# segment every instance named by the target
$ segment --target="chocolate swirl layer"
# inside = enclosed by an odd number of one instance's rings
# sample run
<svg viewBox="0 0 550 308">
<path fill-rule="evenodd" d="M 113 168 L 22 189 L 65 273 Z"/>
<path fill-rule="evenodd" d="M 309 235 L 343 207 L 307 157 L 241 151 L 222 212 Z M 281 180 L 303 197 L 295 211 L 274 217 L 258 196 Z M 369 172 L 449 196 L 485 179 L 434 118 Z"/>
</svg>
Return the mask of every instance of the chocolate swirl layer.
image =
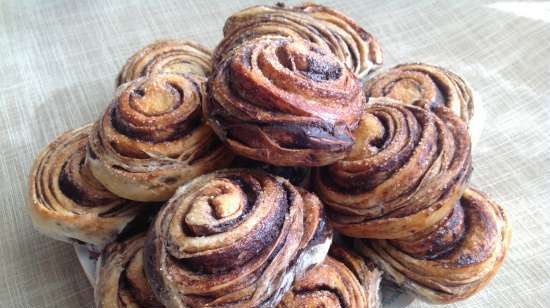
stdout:
<svg viewBox="0 0 550 308">
<path fill-rule="evenodd" d="M 444 106 L 450 109 L 468 124 L 471 122 L 474 114 L 474 97 L 473 92 L 469 85 L 458 75 L 448 70 L 441 67 L 420 63 L 410 63 L 408 64 L 401 64 L 368 80 L 365 85 L 365 92 L 367 97 L 388 97 L 409 104 L 415 104 L 431 108 L 439 106 Z"/>
<path fill-rule="evenodd" d="M 484 287 L 494 276 L 500 267 L 508 250 L 511 234 L 505 211 L 497 204 L 482 193 L 472 188 L 468 188 L 447 219 L 435 229 L 421 237 L 413 237 L 396 241 L 390 240 L 356 240 L 356 246 L 359 252 L 373 260 L 386 274 L 388 278 L 408 289 L 427 301 L 437 303 L 450 303 L 470 297 Z"/>
<path fill-rule="evenodd" d="M 254 6 L 238 12 L 229 17 L 224 26 L 224 37 L 214 52 L 214 66 L 216 66 L 242 44 L 259 37 L 272 36 L 279 36 L 306 40 L 330 51 L 352 71 L 361 78 L 383 63 L 382 51 L 376 39 L 362 28 L 353 20 L 342 13 L 324 6 L 313 4 L 305 4 L 297 7 L 285 7 L 281 5 L 273 6 Z"/>
<path fill-rule="evenodd" d="M 286 293 L 281 302 L 277 307 L 282 308 L 317 307 L 335 308 L 339 307 L 358 308 L 372 308 L 381 307 L 380 285 L 383 273 L 372 264 L 367 265 L 362 257 L 343 247 L 333 244 L 329 252 L 329 256 L 320 264 L 308 270 L 303 277 L 294 282 L 292 289 Z"/>
<path fill-rule="evenodd" d="M 199 177 L 179 189 L 160 212 L 148 235 L 145 251 L 147 276 L 157 297 L 166 307 L 274 307 L 291 286 L 295 276 L 301 276 L 312 265 L 322 262 L 328 251 L 332 235 L 331 230 L 324 216 L 322 205 L 314 195 L 294 186 L 284 179 L 259 171 L 240 169 L 219 171 Z"/>
<path fill-rule="evenodd" d="M 337 59 L 327 51 L 306 41 L 277 37 L 265 37 L 250 41 L 242 46 L 220 66 L 208 82 L 209 99 L 204 105 L 204 112 L 209 124 L 216 132 L 236 153 L 246 157 L 276 165 L 289 166 L 319 166 L 329 164 L 345 157 L 353 144 L 352 130 L 357 126 L 364 98 L 359 80 Z"/>
<path fill-rule="evenodd" d="M 92 124 L 64 133 L 40 152 L 34 163 L 30 177 L 28 205 L 33 223 L 36 229 L 45 234 L 56 239 L 68 242 L 81 244 L 88 243 L 98 246 L 102 246 L 114 240 L 119 233 L 137 216 L 148 212 L 150 205 L 123 199 L 113 194 L 94 178 L 85 163 L 85 150 Z"/>
<path fill-rule="evenodd" d="M 103 251 L 98 262 L 98 276 L 97 283 L 95 287 L 95 299 L 97 308 L 163 308 L 164 306 L 158 302 L 145 276 L 144 265 L 143 251 L 145 239 L 145 233 L 141 233 L 126 239 L 115 242 L 107 246 Z"/>
<path fill-rule="evenodd" d="M 436 107 L 433 112 L 419 107 L 403 104 L 387 98 L 370 99 L 366 106 L 358 128 L 355 132 L 356 143 L 348 157 L 329 166 L 314 171 L 313 179 L 315 190 L 329 209 L 329 217 L 335 229 L 344 234 L 353 237 L 391 239 L 406 237 L 430 228 L 449 215 L 465 188 L 471 169 L 470 139 L 464 122 L 445 107 Z"/>
<path fill-rule="evenodd" d="M 158 201 L 167 200 L 180 185 L 197 176 L 227 166 L 230 162 L 233 156 L 219 140 L 211 129 L 202 120 L 201 105 L 205 97 L 203 89 L 203 79 L 186 75 L 168 74 L 158 74 L 140 78 L 120 86 L 113 102 L 94 126 L 90 138 L 87 159 L 94 176 L 111 191 L 128 199 L 143 201 Z"/>
<path fill-rule="evenodd" d="M 211 60 L 212 52 L 207 48 L 193 41 L 179 40 L 159 40 L 142 48 L 129 58 L 117 78 L 117 86 L 141 77 L 159 73 L 189 74 L 200 77 L 208 77 L 211 73 Z"/>
</svg>

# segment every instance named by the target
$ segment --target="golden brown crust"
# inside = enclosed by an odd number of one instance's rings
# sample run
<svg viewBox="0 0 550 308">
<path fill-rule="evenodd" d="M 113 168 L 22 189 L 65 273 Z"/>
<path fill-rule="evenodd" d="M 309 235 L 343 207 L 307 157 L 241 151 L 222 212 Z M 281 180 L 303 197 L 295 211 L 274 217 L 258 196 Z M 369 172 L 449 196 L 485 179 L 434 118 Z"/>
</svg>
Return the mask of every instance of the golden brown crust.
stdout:
<svg viewBox="0 0 550 308">
<path fill-rule="evenodd" d="M 361 78 L 365 76 L 383 64 L 383 53 L 378 41 L 375 37 L 364 29 L 351 18 L 339 11 L 325 6 L 313 3 L 305 3 L 292 9 L 302 11 L 322 22 L 339 38 L 340 51 L 342 51 L 344 55 L 335 54 L 341 59 Z"/>
<path fill-rule="evenodd" d="M 200 77 L 208 77 L 211 72 L 211 60 L 212 52 L 207 48 L 193 41 L 177 40 L 159 40 L 142 48 L 129 58 L 117 78 L 117 86 L 141 77 L 148 76 L 152 74 L 163 73 L 188 74 Z"/>
<path fill-rule="evenodd" d="M 329 166 L 316 170 L 312 178 L 315 189 L 321 199 L 328 206 L 330 219 L 335 229 L 344 234 L 352 237 L 392 239 L 406 237 L 426 230 L 448 216 L 465 188 L 471 169 L 470 139 L 464 122 L 444 107 L 437 107 L 434 113 L 415 106 L 402 104 L 387 98 L 370 98 L 359 126 L 355 133 L 356 143 L 348 157 Z"/>
<path fill-rule="evenodd" d="M 359 81 L 345 66 L 327 51 L 305 41 L 296 41 L 286 38 L 264 37 L 249 42 L 241 47 L 220 66 L 209 82 L 209 98 L 203 109 L 209 123 L 217 133 L 237 154 L 276 165 L 287 166 L 317 166 L 329 164 L 346 156 L 353 144 L 352 131 L 356 126 L 360 115 L 364 98 Z"/>
<path fill-rule="evenodd" d="M 110 242 L 138 215 L 147 211 L 149 205 L 123 199 L 112 194 L 94 178 L 84 162 L 85 158 L 85 150 L 92 124 L 64 133 L 40 152 L 34 163 L 30 177 L 28 205 L 35 228 L 47 235 L 60 240 L 75 243 L 90 243 L 98 246 L 102 246 Z"/>
<path fill-rule="evenodd" d="M 321 262 L 327 253 L 331 238 L 331 230 L 325 219 L 320 201 L 312 194 L 292 186 L 288 181 L 263 172 L 243 169 L 219 171 L 200 177 L 180 188 L 161 211 L 149 232 L 145 249 L 146 273 L 156 295 L 169 308 L 194 307 L 271 307 L 277 304 L 285 291 L 290 288 L 295 275 L 300 276 L 311 266 Z"/>
<path fill-rule="evenodd" d="M 214 52 L 214 66 L 218 65 L 240 45 L 250 40 L 264 36 L 279 36 L 307 40 L 329 50 L 350 69 L 361 78 L 383 63 L 382 52 L 377 40 L 369 33 L 364 30 L 354 21 L 342 13 L 324 6 L 308 3 L 297 7 L 271 6 L 253 6 L 236 13 L 229 17 L 224 26 L 224 38 Z"/>
<path fill-rule="evenodd" d="M 469 85 L 458 75 L 448 70 L 441 67 L 420 63 L 409 63 L 407 64 L 401 64 L 368 80 L 365 85 L 365 92 L 367 97 L 387 97 L 401 101 L 408 104 L 417 104 L 429 107 L 445 106 L 450 109 L 468 124 L 471 122 L 474 114 L 474 99 L 473 92 Z"/>
<path fill-rule="evenodd" d="M 141 233 L 130 238 L 112 243 L 106 247 L 102 253 L 98 262 L 98 274 L 97 283 L 95 287 L 95 294 L 96 307 L 101 308 L 163 308 L 164 306 L 155 298 L 150 286 L 146 279 L 144 271 L 143 254 L 143 250 L 145 239 L 145 233 Z"/>
<path fill-rule="evenodd" d="M 356 240 L 356 245 L 359 252 L 373 260 L 388 276 L 391 280 L 413 292 L 429 302 L 440 303 L 450 303 L 470 297 L 486 285 L 500 268 L 509 247 L 511 232 L 505 212 L 501 207 L 482 193 L 469 187 L 465 192 L 455 211 L 459 208 L 463 209 L 462 220 L 457 223 L 446 223 L 424 238 L 425 242 L 429 241 L 433 242 L 432 246 L 437 247 L 439 251 L 435 254 L 431 251 L 415 256 L 406 251 L 414 247 L 427 246 L 420 240 L 414 238 L 409 246 L 397 245 L 395 241 L 381 240 Z M 420 250 L 412 249 L 416 254 Z M 409 248 L 404 252 L 403 247 Z"/>
<path fill-rule="evenodd" d="M 158 201 L 167 200 L 180 185 L 197 176 L 227 166 L 230 162 L 233 156 L 219 140 L 214 133 L 202 120 L 201 104 L 204 98 L 203 78 L 172 74 L 158 74 L 152 76 L 140 78 L 121 86 L 114 101 L 95 125 L 91 135 L 87 158 L 94 176 L 111 191 L 118 195 L 129 199 L 143 201 Z"/>
<path fill-rule="evenodd" d="M 292 289 L 286 293 L 278 308 L 321 307 L 375 308 L 381 306 L 380 285 L 382 277 L 382 272 L 373 266 L 369 268 L 360 256 L 341 246 L 333 244 L 327 257 L 324 262 L 308 270 L 304 276 L 295 282 Z"/>
<path fill-rule="evenodd" d="M 335 56 L 343 62 L 361 78 L 383 63 L 381 48 L 376 39 L 350 18 L 342 13 L 327 7 L 310 3 L 295 7 L 273 6 L 256 6 L 245 9 L 231 16 L 226 22 L 224 29 L 224 38 L 215 51 L 214 64 L 220 63 L 224 55 L 229 54 L 240 44 L 250 39 L 268 35 L 275 35 L 308 40 L 331 51 Z"/>
</svg>

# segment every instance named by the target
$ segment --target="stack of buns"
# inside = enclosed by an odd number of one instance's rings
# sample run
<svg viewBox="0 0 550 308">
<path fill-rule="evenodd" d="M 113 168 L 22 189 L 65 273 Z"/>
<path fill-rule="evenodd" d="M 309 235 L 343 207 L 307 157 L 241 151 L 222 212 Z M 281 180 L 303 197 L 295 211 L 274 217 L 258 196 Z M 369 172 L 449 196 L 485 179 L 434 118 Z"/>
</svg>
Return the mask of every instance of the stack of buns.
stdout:
<svg viewBox="0 0 550 308">
<path fill-rule="evenodd" d="M 468 83 L 448 69 L 421 63 L 403 64 L 372 76 L 382 64 L 382 51 L 376 38 L 343 13 L 324 6 L 309 3 L 298 6 L 253 6 L 228 17 L 223 30 L 224 37 L 214 51 L 188 40 L 162 40 L 147 46 L 132 55 L 119 74 L 113 99 L 97 121 L 63 134 L 40 152 L 31 171 L 28 204 L 35 228 L 50 237 L 86 247 L 100 253 L 95 288 L 96 307 L 319 307 L 380 307 L 382 277 L 429 302 L 448 303 L 468 298 L 489 282 L 502 263 L 510 242 L 510 230 L 504 209 L 468 183 L 472 168 L 470 132 L 474 129 L 476 100 Z M 338 243 L 331 243 L 338 233 Z"/>
</svg>

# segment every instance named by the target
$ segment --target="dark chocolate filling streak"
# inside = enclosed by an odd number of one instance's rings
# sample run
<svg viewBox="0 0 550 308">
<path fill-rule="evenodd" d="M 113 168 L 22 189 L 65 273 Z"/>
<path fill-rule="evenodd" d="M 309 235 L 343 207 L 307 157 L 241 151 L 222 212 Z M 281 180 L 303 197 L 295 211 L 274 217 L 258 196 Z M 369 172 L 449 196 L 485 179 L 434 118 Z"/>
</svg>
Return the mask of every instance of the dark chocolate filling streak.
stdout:
<svg viewBox="0 0 550 308">
<path fill-rule="evenodd" d="M 235 307 L 246 304 L 258 307 L 273 304 L 289 285 L 284 284 L 283 276 L 302 275 L 293 271 L 306 269 L 314 265 L 301 258 L 331 238 L 332 234 L 318 199 L 305 191 L 296 188 L 286 180 L 259 171 L 236 169 L 216 172 L 193 180 L 178 192 L 161 211 L 149 233 L 145 249 L 146 273 L 158 298 L 166 304 L 179 307 L 182 303 L 191 307 L 200 307 L 204 305 Z M 222 236 L 236 231 L 235 238 L 223 243 L 213 242 L 218 236 Z M 197 246 L 188 246 L 200 238 L 202 243 Z M 200 209 L 200 214 L 200 220 L 191 214 Z M 242 234 L 246 225 L 252 221 L 250 229 Z M 208 222 L 204 225 L 204 215 L 209 215 Z M 306 267 L 298 269 L 298 263 Z M 260 281 L 268 282 L 269 288 Z M 224 284 L 220 289 L 215 287 Z"/>
</svg>

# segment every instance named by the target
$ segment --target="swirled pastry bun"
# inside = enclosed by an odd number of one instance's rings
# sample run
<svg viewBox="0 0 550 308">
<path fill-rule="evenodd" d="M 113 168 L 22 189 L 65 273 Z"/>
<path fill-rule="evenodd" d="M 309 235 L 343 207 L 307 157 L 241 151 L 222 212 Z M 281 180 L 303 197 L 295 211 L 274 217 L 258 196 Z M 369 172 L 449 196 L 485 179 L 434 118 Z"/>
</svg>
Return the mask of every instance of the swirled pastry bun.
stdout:
<svg viewBox="0 0 550 308">
<path fill-rule="evenodd" d="M 117 78 L 117 86 L 138 78 L 160 73 L 188 74 L 200 77 L 208 77 L 211 73 L 211 51 L 207 48 L 193 41 L 179 40 L 159 40 L 142 48 L 129 58 Z"/>
<path fill-rule="evenodd" d="M 409 63 L 398 65 L 367 80 L 365 87 L 366 97 L 388 97 L 409 104 L 414 104 L 429 108 L 444 106 L 450 109 L 466 123 L 474 144 L 480 139 L 485 116 L 479 96 L 475 93 L 469 84 L 461 77 L 448 69 L 423 63 Z"/>
<path fill-rule="evenodd" d="M 202 118 L 201 105 L 205 97 L 203 85 L 204 79 L 187 75 L 169 74 L 157 74 L 134 80 L 119 87 L 114 100 L 95 124 L 90 135 L 87 159 L 93 174 L 102 184 L 115 194 L 131 200 L 144 201 L 161 201 L 169 199 L 178 187 L 197 176 L 228 166 L 234 156 L 220 141 L 209 126 L 205 125 Z"/>
<path fill-rule="evenodd" d="M 295 277 L 301 277 L 310 267 L 323 261 L 330 246 L 332 235 L 330 227 L 324 215 L 322 204 L 315 195 L 294 186 L 287 180 L 257 170 L 237 169 L 227 169 L 199 177 L 180 188 L 161 210 L 149 232 L 145 246 L 146 274 L 157 297 L 165 306 L 173 308 L 197 307 L 274 307 L 281 299 L 284 293 L 289 290 Z"/>
<path fill-rule="evenodd" d="M 29 194 L 27 203 L 34 226 L 40 232 L 53 238 L 67 242 L 80 244 L 87 243 L 100 247 L 114 240 L 125 227 L 138 216 L 145 215 L 153 209 L 154 205 L 123 199 L 113 194 L 94 178 L 85 161 L 88 138 L 93 126 L 89 124 L 77 129 L 69 131 L 63 134 L 41 151 L 35 161 L 30 175 Z"/>
<path fill-rule="evenodd" d="M 305 276 L 295 281 L 292 290 L 286 293 L 278 308 L 291 308 L 314 307 L 337 308 L 343 307 L 354 308 L 374 308 L 381 307 L 381 294 L 380 285 L 382 278 L 382 272 L 371 263 L 366 264 L 362 257 L 342 246 L 333 244 L 326 259 L 320 264 L 307 271 Z"/>
<path fill-rule="evenodd" d="M 361 112 L 364 97 L 359 80 L 346 66 L 328 51 L 309 42 L 282 37 L 262 37 L 245 43 L 222 63 L 210 79 L 208 87 L 209 98 L 204 105 L 204 113 L 208 123 L 218 135 L 233 151 L 242 156 L 280 166 L 323 166 L 344 158 L 349 152 L 354 142 L 352 132 L 357 126 Z"/>
<path fill-rule="evenodd" d="M 421 235 L 397 240 L 356 240 L 356 246 L 359 252 L 372 260 L 385 272 L 388 278 L 429 302 L 438 303 L 450 303 L 468 298 L 483 288 L 494 277 L 504 260 L 510 243 L 511 232 L 505 210 L 484 194 L 469 187 L 456 205 L 452 214 L 432 231 Z"/>
<path fill-rule="evenodd" d="M 450 214 L 466 187 L 471 171 L 471 159 L 470 138 L 465 123 L 447 108 L 442 106 L 436 108 L 432 111 L 386 98 L 370 98 L 358 128 L 354 133 L 356 142 L 349 156 L 333 164 L 316 170 L 313 177 L 314 190 L 327 207 L 332 224 L 336 230 L 350 237 L 390 239 L 406 237 L 433 227 Z"/>
<path fill-rule="evenodd" d="M 361 27 L 352 19 L 341 12 L 325 6 L 309 3 L 293 7 L 287 7 L 283 5 L 271 6 L 262 5 L 249 7 L 234 14 L 227 19 L 224 28 L 224 37 L 214 52 L 214 68 L 234 52 L 241 45 L 256 38 L 268 36 L 278 36 L 306 40 L 328 50 L 339 60 L 347 66 L 350 70 L 361 78 L 381 65 L 383 61 L 382 50 L 376 38 Z"/>
<path fill-rule="evenodd" d="M 118 240 L 107 246 L 102 252 L 98 261 L 98 277 L 95 289 L 95 300 L 97 308 L 165 308 L 155 297 L 145 276 L 144 267 L 143 251 L 145 239 L 145 233 L 139 233 L 130 237 Z"/>
</svg>

